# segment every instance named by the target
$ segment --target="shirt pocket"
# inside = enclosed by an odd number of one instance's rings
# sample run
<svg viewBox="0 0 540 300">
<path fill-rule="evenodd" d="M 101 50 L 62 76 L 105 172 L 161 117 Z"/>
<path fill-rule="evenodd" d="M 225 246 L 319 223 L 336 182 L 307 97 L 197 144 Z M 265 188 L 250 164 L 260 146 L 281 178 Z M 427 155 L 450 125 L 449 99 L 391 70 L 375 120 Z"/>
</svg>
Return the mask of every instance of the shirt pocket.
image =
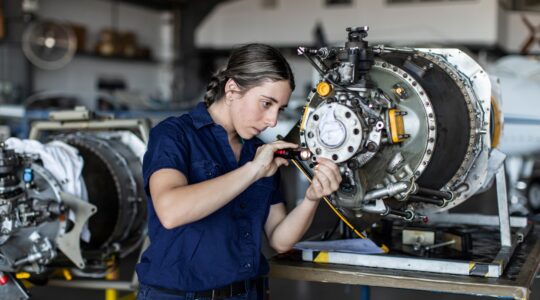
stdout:
<svg viewBox="0 0 540 300">
<path fill-rule="evenodd" d="M 190 183 L 196 183 L 211 179 L 221 175 L 221 169 L 220 165 L 215 162 L 211 160 L 200 160 L 192 164 L 191 172 L 189 180 Z"/>
</svg>

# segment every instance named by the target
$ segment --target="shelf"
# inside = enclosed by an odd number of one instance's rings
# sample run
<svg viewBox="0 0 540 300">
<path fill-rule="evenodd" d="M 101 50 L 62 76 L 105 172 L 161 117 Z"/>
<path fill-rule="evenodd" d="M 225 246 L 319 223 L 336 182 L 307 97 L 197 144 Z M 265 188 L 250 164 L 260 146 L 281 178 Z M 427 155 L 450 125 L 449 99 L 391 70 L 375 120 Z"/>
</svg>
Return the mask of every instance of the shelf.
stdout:
<svg viewBox="0 0 540 300">
<path fill-rule="evenodd" d="M 144 7 L 160 11 L 168 10 L 172 10 L 179 7 L 179 6 L 187 3 L 189 1 L 185 0 L 108 0 L 111 1 L 116 1 L 130 4 Z"/>
<path fill-rule="evenodd" d="M 136 62 L 152 64 L 156 64 L 159 62 L 158 61 L 152 58 L 141 58 L 135 57 L 113 56 L 105 56 L 90 52 L 83 51 L 79 51 L 75 53 L 75 56 L 81 57 L 94 58 L 106 60 L 112 60 L 131 63 L 132 62 Z"/>
<path fill-rule="evenodd" d="M 193 3 L 197 1 L 183 0 L 107 0 L 110 1 L 116 1 L 121 3 L 125 3 L 147 8 L 159 11 L 170 11 L 175 10 L 189 6 L 199 5 L 199 3 Z M 228 0 L 211 0 L 216 3 L 230 1 Z M 208 0 L 204 0 L 199 2 L 209 1 Z"/>
</svg>

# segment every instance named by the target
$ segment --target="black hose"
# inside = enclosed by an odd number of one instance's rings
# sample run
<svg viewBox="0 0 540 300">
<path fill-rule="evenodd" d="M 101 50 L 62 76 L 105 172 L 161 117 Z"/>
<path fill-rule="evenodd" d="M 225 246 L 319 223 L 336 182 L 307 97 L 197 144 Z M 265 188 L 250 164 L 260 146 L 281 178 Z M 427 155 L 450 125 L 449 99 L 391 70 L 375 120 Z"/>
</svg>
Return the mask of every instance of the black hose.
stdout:
<svg viewBox="0 0 540 300">
<path fill-rule="evenodd" d="M 428 196 L 434 196 L 445 199 L 446 200 L 451 200 L 452 198 L 452 193 L 438 190 L 431 189 L 423 187 L 418 187 L 418 191 L 417 194 L 422 194 Z"/>
<path fill-rule="evenodd" d="M 412 202 L 419 202 L 437 205 L 438 206 L 444 206 L 445 202 L 443 199 L 437 199 L 425 197 L 417 195 L 412 195 L 409 197 L 409 201 Z"/>
<path fill-rule="evenodd" d="M 393 215 L 405 218 L 406 219 L 412 219 L 413 216 L 411 212 L 409 211 L 404 211 L 392 209 L 390 209 L 388 213 L 388 215 Z"/>
</svg>

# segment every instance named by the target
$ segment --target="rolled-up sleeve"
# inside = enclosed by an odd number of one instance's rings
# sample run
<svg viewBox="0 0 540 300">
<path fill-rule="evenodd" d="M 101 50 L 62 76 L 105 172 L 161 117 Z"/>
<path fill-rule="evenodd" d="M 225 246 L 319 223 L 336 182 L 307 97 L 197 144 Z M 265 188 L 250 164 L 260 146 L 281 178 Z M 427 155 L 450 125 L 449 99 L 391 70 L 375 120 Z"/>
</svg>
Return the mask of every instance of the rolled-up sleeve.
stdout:
<svg viewBox="0 0 540 300">
<path fill-rule="evenodd" d="M 149 180 L 153 173 L 161 169 L 169 168 L 178 170 L 187 176 L 189 169 L 189 149 L 184 128 L 182 128 L 181 123 L 173 121 L 172 117 L 161 122 L 151 130 L 150 137 L 145 155 L 143 159 L 143 172 L 145 191 L 149 196 L 149 190 L 148 188 Z"/>
</svg>

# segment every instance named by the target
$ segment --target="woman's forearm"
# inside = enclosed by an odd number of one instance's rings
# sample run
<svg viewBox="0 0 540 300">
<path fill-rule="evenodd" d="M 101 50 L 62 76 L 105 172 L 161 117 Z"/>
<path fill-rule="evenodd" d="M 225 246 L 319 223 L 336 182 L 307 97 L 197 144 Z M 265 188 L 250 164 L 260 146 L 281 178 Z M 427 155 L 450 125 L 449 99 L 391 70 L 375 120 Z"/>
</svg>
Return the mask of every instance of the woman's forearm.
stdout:
<svg viewBox="0 0 540 300">
<path fill-rule="evenodd" d="M 235 170 L 218 177 L 205 181 L 196 184 L 186 185 L 171 188 L 153 198 L 153 201 L 156 212 L 163 226 L 168 229 L 197 221 L 211 214 L 228 203 L 253 183 L 257 178 L 257 170 L 250 162 Z"/>
<path fill-rule="evenodd" d="M 281 253 L 288 251 L 301 239 L 311 224 L 312 222 L 320 200 L 312 200 L 304 199 L 301 203 L 290 212 L 276 227 L 269 238 L 270 245 L 277 251 Z"/>
</svg>

